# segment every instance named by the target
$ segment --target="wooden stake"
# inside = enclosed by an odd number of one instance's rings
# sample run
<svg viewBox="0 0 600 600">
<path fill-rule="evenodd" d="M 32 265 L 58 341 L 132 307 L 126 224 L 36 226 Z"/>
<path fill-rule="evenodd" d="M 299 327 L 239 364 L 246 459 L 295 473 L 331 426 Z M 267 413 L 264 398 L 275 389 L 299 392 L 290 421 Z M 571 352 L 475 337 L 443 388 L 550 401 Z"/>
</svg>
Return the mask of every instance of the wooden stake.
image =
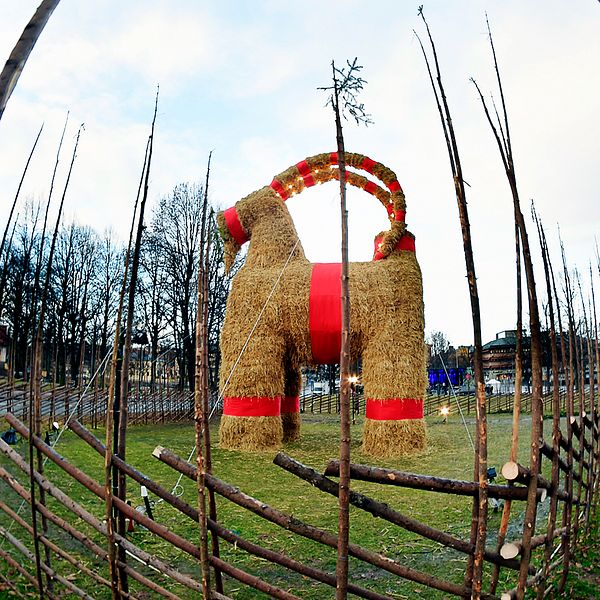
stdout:
<svg viewBox="0 0 600 600">
<path fill-rule="evenodd" d="M 132 332 L 135 308 L 135 295 L 140 258 L 142 236 L 144 229 L 144 222 L 145 208 L 148 195 L 149 181 L 158 103 L 158 89 L 157 89 L 155 104 L 148 146 L 143 192 L 139 209 L 138 222 L 132 262 L 131 275 L 129 279 L 128 301 L 126 316 L 126 326 L 124 339 L 120 386 L 120 410 L 118 428 L 118 455 L 125 461 L 128 418 L 129 372 L 132 338 Z M 118 479 L 118 495 L 121 500 L 126 500 L 126 479 L 122 474 Z M 127 593 L 128 588 L 127 574 L 121 568 L 119 580 L 120 591 Z M 121 536 L 126 536 L 126 527 L 124 514 L 118 513 L 118 531 Z M 121 550 L 118 557 L 122 563 L 126 563 L 127 557 L 125 552 Z"/>
<path fill-rule="evenodd" d="M 474 479 L 479 482 L 479 494 L 473 504 L 471 532 L 471 541 L 475 546 L 475 553 L 468 563 L 465 578 L 465 585 L 472 588 L 472 598 L 477 599 L 481 596 L 483 559 L 487 536 L 487 513 L 488 509 L 487 490 L 487 428 L 486 399 L 482 357 L 481 316 L 465 188 L 460 157 L 455 134 L 442 80 L 436 49 L 421 6 L 418 12 L 425 25 L 432 50 L 436 72 L 436 83 L 434 80 L 423 44 L 415 31 L 423 53 L 441 121 L 448 150 L 459 214 L 470 298 L 474 340 L 474 370 L 477 402 L 476 407 L 477 426 L 476 449 L 474 460 Z"/>
<path fill-rule="evenodd" d="M 198 273 L 197 306 L 196 319 L 196 358 L 195 369 L 194 414 L 196 450 L 198 509 L 198 519 L 200 534 L 200 562 L 202 578 L 202 592 L 204 600 L 210 600 L 210 580 L 206 502 L 204 447 L 203 430 L 205 421 L 204 408 L 207 403 L 205 396 L 207 392 L 207 365 L 205 361 L 207 340 L 207 330 L 205 305 L 207 301 L 206 277 L 205 268 L 206 226 L 207 205 L 208 201 L 207 190 L 205 186 L 203 202 Z M 207 187 L 210 170 L 211 153 L 209 153 L 206 180 Z"/>
<path fill-rule="evenodd" d="M 376 483 L 457 495 L 478 496 L 478 482 L 457 480 L 417 474 L 384 468 L 350 463 L 350 474 L 352 479 Z M 516 500 L 526 500 L 526 490 L 520 487 L 489 484 L 488 489 L 488 497 Z M 323 475 L 330 476 L 339 476 L 339 460 L 329 460 Z M 542 501 L 542 494 L 540 490 L 539 501 Z"/>
<path fill-rule="evenodd" d="M 522 394 L 523 366 L 523 342 L 522 319 L 522 285 L 521 262 L 520 236 L 518 227 L 515 222 L 515 243 L 517 319 L 515 358 L 515 368 L 512 427 L 510 461 L 517 461 Z M 500 551 L 504 543 L 509 523 L 512 503 L 509 499 L 504 505 L 497 538 L 497 551 Z M 498 566 L 494 566 L 490 584 L 490 593 L 495 593 L 498 581 L 500 570 Z"/>
<path fill-rule="evenodd" d="M 27 25 L 17 43 L 13 49 L 0 75 L 0 119 L 1 119 L 7 103 L 15 87 L 28 58 L 40 35 L 54 10 L 58 4 L 60 0 L 43 0 Z"/>
<path fill-rule="evenodd" d="M 117 392 L 118 370 L 120 366 L 121 321 L 122 319 L 124 299 L 129 270 L 129 263 L 136 215 L 140 192 L 145 173 L 150 143 L 149 138 L 146 148 L 143 167 L 132 219 L 127 251 L 125 257 L 124 270 L 119 298 L 119 303 L 115 323 L 115 335 L 112 352 L 105 420 L 106 440 L 104 495 L 105 501 L 105 517 L 107 525 L 107 538 L 113 600 L 119 600 L 119 574 L 118 570 L 115 540 L 113 506 L 112 497 L 113 480 L 112 455 L 118 453 L 118 444 L 120 409 L 120 396 Z"/>
<path fill-rule="evenodd" d="M 334 86 L 333 95 L 333 107 L 335 119 L 338 159 L 340 192 L 342 269 L 341 278 L 341 317 L 342 323 L 340 365 L 340 475 L 338 537 L 338 550 L 336 572 L 337 579 L 336 600 L 345 600 L 347 596 L 348 574 L 349 514 L 349 493 L 350 477 L 349 473 L 350 453 L 350 426 L 349 375 L 350 360 L 349 347 L 350 325 L 348 247 L 348 216 L 346 204 L 346 173 L 344 140 L 341 123 L 339 100 L 339 86 L 334 62 L 332 62 L 332 69 Z"/>
<path fill-rule="evenodd" d="M 502 84 L 490 27 L 486 15 L 486 20 L 498 87 L 501 99 L 504 129 L 499 119 L 499 133 L 494 124 L 482 94 L 473 78 L 472 81 L 476 88 L 481 99 L 485 114 L 498 146 L 512 196 L 515 220 L 521 242 L 527 285 L 531 343 L 531 363 L 533 388 L 532 399 L 532 421 L 530 459 L 530 468 L 532 475 L 529 485 L 529 494 L 523 528 L 523 555 L 516 598 L 523 600 L 527 583 L 528 569 L 531 554 L 529 546 L 530 539 L 534 532 L 537 508 L 536 496 L 537 490 L 537 475 L 540 469 L 540 456 L 538 444 L 543 432 L 541 339 L 539 315 L 535 279 L 526 226 L 521 209 L 513 159 L 509 125 Z"/>
</svg>

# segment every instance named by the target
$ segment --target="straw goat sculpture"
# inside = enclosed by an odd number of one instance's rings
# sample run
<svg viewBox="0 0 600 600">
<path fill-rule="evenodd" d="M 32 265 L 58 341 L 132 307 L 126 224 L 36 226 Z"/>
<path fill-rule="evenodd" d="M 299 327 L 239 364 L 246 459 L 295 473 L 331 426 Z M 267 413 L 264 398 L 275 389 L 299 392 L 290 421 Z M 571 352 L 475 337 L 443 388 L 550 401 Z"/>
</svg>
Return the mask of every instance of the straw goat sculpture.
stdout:
<svg viewBox="0 0 600 600">
<path fill-rule="evenodd" d="M 284 200 L 308 186 L 339 178 L 337 152 L 310 157 L 276 176 L 271 184 L 253 193 L 218 215 L 219 228 L 225 244 L 225 263 L 228 270 L 241 247 L 248 239 L 250 243 L 244 266 L 235 274 L 228 300 L 221 338 L 221 392 L 224 407 L 220 430 L 220 447 L 249 451 L 272 450 L 300 436 L 299 397 L 302 365 L 339 363 L 341 339 L 341 265 L 308 262 Z M 366 399 L 366 417 L 363 435 L 363 450 L 370 455 L 381 457 L 413 453 L 427 446 L 422 404 L 426 381 L 422 284 L 413 235 L 406 230 L 404 194 L 393 171 L 360 154 L 345 153 L 346 166 L 370 172 L 387 186 L 387 190 L 353 171 L 347 171 L 347 182 L 376 196 L 387 209 L 391 228 L 377 236 L 374 261 L 349 263 L 351 358 L 362 357 L 362 377 Z"/>
</svg>

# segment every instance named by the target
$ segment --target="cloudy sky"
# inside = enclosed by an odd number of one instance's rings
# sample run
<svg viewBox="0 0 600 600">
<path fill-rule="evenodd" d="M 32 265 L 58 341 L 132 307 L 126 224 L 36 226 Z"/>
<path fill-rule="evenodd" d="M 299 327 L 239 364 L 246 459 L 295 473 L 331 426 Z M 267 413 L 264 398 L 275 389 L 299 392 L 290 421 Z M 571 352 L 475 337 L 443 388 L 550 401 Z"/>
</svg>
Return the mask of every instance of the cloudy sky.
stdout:
<svg viewBox="0 0 600 600">
<path fill-rule="evenodd" d="M 330 85 L 332 59 L 339 65 L 357 56 L 367 83 L 361 98 L 375 123 L 367 128 L 345 123 L 346 149 L 368 155 L 395 170 L 407 196 L 407 223 L 417 240 L 417 255 L 423 271 L 427 331 L 442 330 L 455 345 L 472 343 L 472 330 L 459 223 L 445 144 L 424 63 L 413 29 L 423 35 L 415 1 L 290 1 L 272 0 L 203 2 L 196 0 L 62 0 L 34 49 L 0 123 L 0 223 L 2 229 L 32 143 L 43 121 L 44 131 L 21 197 L 43 199 L 48 192 L 52 165 L 66 113 L 71 112 L 66 152 L 70 154 L 78 124 L 86 123 L 67 200 L 66 218 L 126 237 L 138 182 L 158 84 L 161 90 L 150 195 L 153 203 L 181 181 L 203 181 L 209 151 L 213 150 L 211 202 L 224 208 L 271 181 L 271 177 L 306 157 L 335 149 L 333 117 L 317 87 Z M 599 188 L 600 4 L 597 0 L 435 0 L 424 5 L 436 41 L 466 178 L 482 312 L 483 342 L 493 339 L 498 331 L 515 327 L 512 202 L 499 157 L 470 77 L 475 77 L 485 95 L 497 95 L 484 15 L 489 15 L 504 81 L 520 192 L 526 213 L 533 198 L 544 221 L 556 259 L 558 223 L 570 262 L 587 273 L 600 216 Z M 323 262 L 339 260 L 339 208 L 334 183 L 302 193 L 288 202 L 309 259 Z M 370 195 L 350 191 L 350 254 L 352 260 L 370 260 L 373 236 L 386 225 L 385 211 Z M 0 60 L 4 63 L 39 0 L 0 1 Z M 65 153 L 60 177 L 64 178 L 69 159 Z"/>
</svg>

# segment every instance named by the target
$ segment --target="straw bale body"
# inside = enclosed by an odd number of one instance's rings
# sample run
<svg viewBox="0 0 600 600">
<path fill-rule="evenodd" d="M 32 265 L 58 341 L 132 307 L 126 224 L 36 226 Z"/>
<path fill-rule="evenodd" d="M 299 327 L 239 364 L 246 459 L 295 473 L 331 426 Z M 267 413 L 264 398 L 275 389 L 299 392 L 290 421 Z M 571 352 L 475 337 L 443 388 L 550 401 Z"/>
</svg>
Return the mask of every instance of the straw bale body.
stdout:
<svg viewBox="0 0 600 600">
<path fill-rule="evenodd" d="M 229 253 L 234 254 L 246 237 L 251 240 L 246 261 L 233 280 L 221 337 L 221 391 L 224 398 L 224 410 L 220 431 L 221 447 L 250 451 L 272 450 L 298 437 L 300 429 L 299 396 L 301 384 L 300 369 L 302 365 L 314 364 L 316 355 L 313 319 L 314 270 L 321 267 L 306 260 L 286 204 L 271 187 L 267 186 L 236 203 L 235 214 L 219 215 L 220 227 Z M 351 353 L 354 358 L 362 357 L 364 390 L 367 398 L 367 416 L 363 437 L 364 451 L 376 456 L 387 456 L 415 452 L 425 447 L 425 428 L 422 418 L 422 401 L 425 387 L 424 328 L 421 274 L 414 251 L 396 248 L 382 261 L 350 263 Z"/>
</svg>

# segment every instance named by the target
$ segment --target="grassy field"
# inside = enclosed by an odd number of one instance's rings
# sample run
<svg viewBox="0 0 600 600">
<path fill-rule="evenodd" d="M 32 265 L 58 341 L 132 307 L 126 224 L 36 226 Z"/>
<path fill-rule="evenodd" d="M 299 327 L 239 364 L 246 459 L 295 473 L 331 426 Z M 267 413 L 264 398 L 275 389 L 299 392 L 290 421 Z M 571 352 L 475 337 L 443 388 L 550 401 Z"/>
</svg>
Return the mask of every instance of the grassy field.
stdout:
<svg viewBox="0 0 600 600">
<path fill-rule="evenodd" d="M 307 522 L 335 533 L 337 526 L 337 499 L 327 495 L 272 464 L 273 454 L 247 454 L 219 450 L 216 427 L 213 431 L 213 468 L 215 475 L 268 504 Z M 351 507 L 351 541 L 389 556 L 405 565 L 457 583 L 462 583 L 466 562 L 464 556 Z M 377 464 L 407 471 L 459 479 L 472 479 L 474 453 L 466 429 L 458 417 L 451 417 L 446 424 L 440 418 L 428 417 L 429 445 L 427 452 L 415 457 L 376 462 Z M 352 487 L 388 504 L 396 510 L 463 539 L 468 539 L 472 504 L 468 498 L 357 482 Z M 192 450 L 194 435 L 192 425 L 131 427 L 128 437 L 128 462 L 193 505 L 197 502 L 195 483 L 184 478 L 176 487 L 179 474 L 150 456 L 156 445 L 163 445 L 186 459 Z M 218 518 L 222 524 L 245 538 L 330 572 L 335 572 L 336 551 L 290 533 L 218 498 Z M 296 459 L 322 472 L 329 458 L 337 457 L 339 432 L 336 416 L 304 415 L 301 441 L 286 446 L 285 451 Z M 314 600 L 334 597 L 334 590 L 247 554 L 221 541 L 221 548 L 224 559 L 304 598 Z M 449 597 L 351 559 L 350 576 L 354 582 L 394 598 L 442 598 Z M 102 480 L 103 467 L 101 457 L 68 431 L 56 446 L 60 453 L 95 478 Z M 198 575 L 197 563 L 139 527 L 130 536 L 132 541 L 183 571 Z M 508 457 L 511 432 L 511 415 L 489 415 L 489 464 L 499 469 Z M 52 481 L 98 517 L 103 517 L 103 503 L 49 462 L 45 472 Z M 195 524 L 162 501 L 154 504 L 154 517 L 182 536 L 197 543 L 198 535 Z M 227 578 L 225 592 L 233 598 L 246 599 L 267 597 Z M 352 461 L 374 464 L 360 449 L 361 422 L 352 427 Z M 526 415 L 521 423 L 520 462 L 528 464 L 530 419 Z M 191 598 L 195 595 L 142 567 L 142 572 L 184 598 Z M 513 517 L 509 537 L 519 537 L 523 504 L 518 502 L 513 508 Z M 78 552 L 78 544 L 54 528 L 51 533 L 68 551 Z M 490 512 L 488 547 L 495 546 L 494 538 L 501 515 Z M 498 590 L 508 589 L 515 584 L 515 573 L 503 569 Z M 17 508 L 20 502 L 4 483 L 0 481 L 0 493 L 7 503 Z M 142 505 L 138 485 L 130 481 L 128 490 L 133 506 Z M 99 544 L 104 545 L 101 536 L 79 521 L 77 525 Z M 106 574 L 107 567 L 86 556 L 87 565 Z M 69 513 L 51 498 L 47 504 L 61 516 Z M 110 598 L 110 590 L 95 587 L 94 598 Z M 540 508 L 539 527 L 545 527 L 547 500 Z M 0 457 L 0 463 L 16 475 L 16 468 Z M 474 420 L 472 416 L 467 422 L 470 435 L 474 436 Z M 22 540 L 26 537 L 16 524 L 11 528 Z M 80 580 L 85 589 L 94 589 L 94 585 Z M 7 516 L 1 513 L 0 524 L 7 525 Z M 96 429 L 95 434 L 102 440 L 105 432 Z M 19 472 L 18 479 L 26 485 L 25 477 Z M 26 452 L 26 444 L 20 443 L 20 452 Z"/>
</svg>

